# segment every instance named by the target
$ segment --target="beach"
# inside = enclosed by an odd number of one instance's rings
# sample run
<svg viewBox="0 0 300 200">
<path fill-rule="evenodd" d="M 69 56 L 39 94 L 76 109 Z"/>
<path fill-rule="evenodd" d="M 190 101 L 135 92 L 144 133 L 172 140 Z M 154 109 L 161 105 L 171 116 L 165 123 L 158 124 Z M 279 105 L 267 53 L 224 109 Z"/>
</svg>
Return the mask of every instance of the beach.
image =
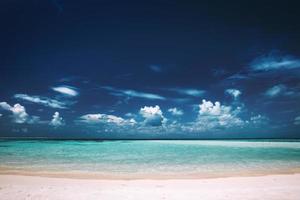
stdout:
<svg viewBox="0 0 300 200">
<path fill-rule="evenodd" d="M 0 144 L 0 200 L 39 199 L 83 199 L 120 200 L 129 199 L 148 200 L 157 199 L 184 200 L 188 199 L 207 200 L 248 200 L 264 199 L 269 200 L 299 200 L 300 194 L 300 140 L 277 141 L 279 140 L 242 141 L 153 141 L 86 141 L 16 140 L 2 140 Z"/>
<path fill-rule="evenodd" d="M 273 175 L 246 177 L 235 177 L 202 179 L 184 179 L 156 180 L 152 179 L 136 180 L 108 180 L 61 178 L 42 177 L 34 176 L 10 175 L 0 175 L 0 199 L 3 200 L 33 199 L 31 200 L 46 199 L 56 200 L 75 199 L 79 200 L 88 199 L 115 200 L 117 199 L 124 200 L 142 199 L 145 200 L 160 199 L 183 200 L 183 199 L 200 200 L 258 200 L 262 199 L 273 200 L 299 200 L 300 194 L 300 174 L 286 174 L 284 175 Z"/>
</svg>

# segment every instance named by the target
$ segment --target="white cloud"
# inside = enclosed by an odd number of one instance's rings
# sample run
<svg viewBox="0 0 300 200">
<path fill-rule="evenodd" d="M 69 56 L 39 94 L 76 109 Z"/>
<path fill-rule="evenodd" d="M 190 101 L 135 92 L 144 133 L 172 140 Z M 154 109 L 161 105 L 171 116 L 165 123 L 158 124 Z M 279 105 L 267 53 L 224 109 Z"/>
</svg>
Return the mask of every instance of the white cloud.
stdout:
<svg viewBox="0 0 300 200">
<path fill-rule="evenodd" d="M 133 119 L 129 119 L 129 120 L 118 117 L 114 115 L 100 114 L 87 114 L 80 117 L 80 121 L 83 122 L 93 124 L 101 123 L 108 124 L 114 124 L 119 126 L 128 125 L 135 125 L 136 123 L 137 122 Z"/>
<path fill-rule="evenodd" d="M 266 124 L 270 121 L 269 120 L 266 116 L 263 116 L 259 114 L 260 115 L 253 116 L 250 118 L 250 122 L 254 125 L 261 125 Z"/>
<path fill-rule="evenodd" d="M 225 106 L 220 104 L 222 103 L 218 102 L 213 103 L 210 101 L 202 100 L 202 104 L 199 105 L 199 111 L 197 120 L 195 124 L 199 131 L 200 130 L 207 130 L 219 128 L 223 128 L 240 127 L 244 125 L 244 121 L 237 116 L 241 113 L 241 109 L 242 108 L 238 107 L 234 109 L 230 106 Z"/>
<path fill-rule="evenodd" d="M 61 126 L 65 124 L 63 119 L 60 115 L 59 112 L 55 112 L 51 121 L 49 124 L 52 126 L 57 127 Z"/>
<path fill-rule="evenodd" d="M 250 68 L 255 71 L 268 71 L 272 70 L 289 69 L 299 68 L 300 66 L 300 59 L 298 59 L 292 56 L 281 56 L 272 54 L 270 55 L 261 57 L 256 59 L 251 63 Z"/>
<path fill-rule="evenodd" d="M 297 116 L 294 120 L 294 125 L 300 125 L 300 116 Z"/>
<path fill-rule="evenodd" d="M 161 126 L 166 120 L 166 118 L 164 118 L 163 113 L 158 105 L 157 105 L 153 107 L 151 106 L 144 106 L 144 107 L 140 109 L 140 113 L 145 119 L 144 121 L 145 125 L 154 126 Z"/>
<path fill-rule="evenodd" d="M 226 89 L 225 92 L 226 93 L 230 95 L 235 99 L 236 99 L 242 94 L 240 90 L 236 89 Z"/>
<path fill-rule="evenodd" d="M 0 102 L 0 107 L 5 110 L 10 111 L 12 113 L 13 121 L 16 123 L 24 123 L 29 119 L 29 115 L 26 112 L 25 107 L 19 104 L 15 104 L 14 106 L 10 106 L 8 103 L 4 102 Z"/>
<path fill-rule="evenodd" d="M 182 110 L 175 107 L 173 108 L 168 109 L 168 113 L 169 111 L 172 115 L 176 116 L 180 116 L 183 115 L 183 111 Z"/>
<path fill-rule="evenodd" d="M 131 112 L 127 113 L 126 112 L 125 117 L 127 117 L 131 118 L 136 117 L 136 114 L 130 113 Z"/>
<path fill-rule="evenodd" d="M 200 90 L 192 88 L 170 88 L 166 90 L 177 92 L 176 93 L 183 95 L 187 95 L 189 96 L 198 97 L 202 96 L 207 92 L 204 90 Z"/>
<path fill-rule="evenodd" d="M 105 87 L 100 87 L 106 90 L 110 91 L 110 94 L 116 96 L 134 97 L 138 98 L 142 98 L 154 100 L 165 100 L 165 97 L 163 97 L 159 95 L 150 93 L 140 92 L 133 90 L 126 90 L 118 89 L 108 86 L 103 86 Z"/>
<path fill-rule="evenodd" d="M 63 109 L 67 108 L 67 106 L 65 102 L 61 102 L 54 99 L 51 99 L 47 97 L 35 96 L 30 96 L 26 94 L 16 94 L 15 93 L 14 98 L 20 99 L 34 103 L 36 103 L 45 106 L 55 108 Z"/>
<path fill-rule="evenodd" d="M 68 96 L 72 96 L 73 97 L 78 95 L 79 94 L 76 88 L 75 87 L 67 86 L 59 86 L 57 87 L 53 87 L 52 90 L 53 90 L 60 93 Z"/>
</svg>

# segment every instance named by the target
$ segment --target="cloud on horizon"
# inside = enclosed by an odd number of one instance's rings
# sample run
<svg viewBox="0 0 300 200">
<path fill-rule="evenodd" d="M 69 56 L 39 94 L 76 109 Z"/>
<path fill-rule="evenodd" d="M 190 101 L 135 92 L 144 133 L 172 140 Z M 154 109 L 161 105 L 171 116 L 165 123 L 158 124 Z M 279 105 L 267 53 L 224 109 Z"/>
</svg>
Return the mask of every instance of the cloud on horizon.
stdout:
<svg viewBox="0 0 300 200">
<path fill-rule="evenodd" d="M 49 124 L 52 126 L 57 128 L 57 127 L 65 125 L 65 123 L 62 117 L 61 117 L 59 112 L 55 112 L 52 119 Z"/>
<path fill-rule="evenodd" d="M 39 117 L 35 116 L 29 116 L 26 111 L 25 107 L 19 104 L 18 103 L 13 106 L 11 106 L 6 102 L 0 102 L 0 108 L 3 108 L 1 109 L 6 110 L 12 113 L 13 122 L 20 124 L 26 123 L 31 124 L 36 123 L 39 121 Z"/>
<path fill-rule="evenodd" d="M 144 122 L 145 125 L 154 126 L 160 126 L 164 123 L 166 122 L 166 118 L 163 115 L 163 113 L 158 105 L 154 106 L 145 106 L 139 110 L 141 111 L 139 112 L 144 119 L 145 119 Z"/>
<path fill-rule="evenodd" d="M 214 103 L 210 102 L 212 101 L 206 101 L 205 98 L 199 106 L 199 111 L 198 116 L 197 123 L 202 125 L 205 129 L 224 127 L 226 128 L 233 127 L 239 127 L 243 125 L 244 121 L 237 116 L 241 113 L 241 108 L 239 107 L 233 108 L 230 106 L 221 105 L 221 103 L 217 101 Z"/>
<path fill-rule="evenodd" d="M 84 115 L 79 118 L 79 121 L 82 122 L 90 124 L 96 124 L 100 123 L 105 124 L 114 124 L 118 126 L 129 125 L 135 125 L 136 123 L 137 122 L 133 119 L 130 119 L 128 120 L 121 117 L 115 116 L 116 115 L 111 115 L 96 113 L 98 114 L 88 114 Z"/>
</svg>

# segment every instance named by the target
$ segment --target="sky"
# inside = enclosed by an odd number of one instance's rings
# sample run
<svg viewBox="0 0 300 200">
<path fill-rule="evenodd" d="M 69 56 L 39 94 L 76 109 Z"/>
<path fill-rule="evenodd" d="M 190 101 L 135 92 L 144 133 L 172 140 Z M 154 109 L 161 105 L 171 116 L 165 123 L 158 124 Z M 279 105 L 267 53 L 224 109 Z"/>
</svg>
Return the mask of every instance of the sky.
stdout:
<svg viewBox="0 0 300 200">
<path fill-rule="evenodd" d="M 300 18 L 298 1 L 211 1 L 207 2 L 159 0 L 146 1 L 66 0 L 1 0 L 0 8 L 0 137 L 96 138 L 103 139 L 144 139 L 241 138 L 300 138 Z"/>
</svg>

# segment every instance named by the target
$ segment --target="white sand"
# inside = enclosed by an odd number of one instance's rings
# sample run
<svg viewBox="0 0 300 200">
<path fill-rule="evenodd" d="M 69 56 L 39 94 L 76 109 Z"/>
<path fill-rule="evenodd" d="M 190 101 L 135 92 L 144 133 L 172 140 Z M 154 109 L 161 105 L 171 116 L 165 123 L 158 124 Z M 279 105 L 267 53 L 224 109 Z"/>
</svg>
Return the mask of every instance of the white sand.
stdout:
<svg viewBox="0 0 300 200">
<path fill-rule="evenodd" d="M 300 200 L 300 174 L 293 174 L 289 175 L 273 175 L 254 177 L 236 177 L 209 179 L 187 180 L 102 180 L 80 179 L 52 178 L 15 175 L 0 175 L 0 200 L 36 199 L 40 200 L 47 199 L 59 199 L 64 200 L 68 199 L 77 200 L 91 200 L 95 199 L 106 200 L 124 200 L 128 199 L 147 200 L 163 199 L 180 200 L 249 200 L 257 199 L 262 200 Z"/>
</svg>

